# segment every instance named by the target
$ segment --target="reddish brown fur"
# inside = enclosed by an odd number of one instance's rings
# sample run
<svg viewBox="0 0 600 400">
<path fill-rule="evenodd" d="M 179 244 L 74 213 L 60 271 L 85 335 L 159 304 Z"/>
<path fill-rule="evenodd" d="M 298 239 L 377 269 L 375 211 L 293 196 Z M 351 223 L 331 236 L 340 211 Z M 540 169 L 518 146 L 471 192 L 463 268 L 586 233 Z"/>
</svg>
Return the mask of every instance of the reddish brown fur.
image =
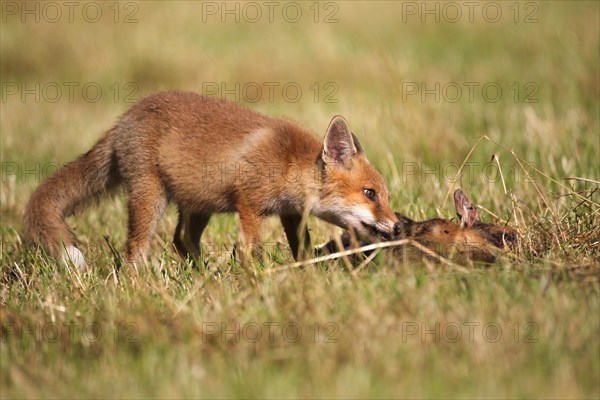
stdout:
<svg viewBox="0 0 600 400">
<path fill-rule="evenodd" d="M 75 240 L 64 220 L 87 201 L 123 183 L 128 193 L 128 224 L 127 261 L 135 261 L 146 254 L 151 236 L 169 201 L 177 203 L 182 215 L 176 231 L 186 228 L 186 246 L 179 236 L 174 239 L 177 247 L 197 253 L 200 236 L 213 212 L 239 212 L 243 242 L 250 245 L 260 241 L 263 218 L 274 213 L 280 216 L 295 257 L 299 252 L 299 225 L 305 208 L 315 215 L 345 228 L 365 230 L 361 224 L 352 225 L 344 215 L 353 212 L 345 202 L 349 195 L 344 190 L 362 190 L 367 183 L 386 196 L 373 211 L 378 230 L 391 233 L 396 219 L 389 207 L 385 185 L 377 171 L 368 163 L 360 146 L 341 117 L 333 118 L 323 145 L 312 135 L 291 121 L 267 117 L 230 102 L 205 97 L 192 93 L 170 91 L 149 96 L 130 108 L 119 121 L 90 151 L 66 166 L 37 189 L 26 208 L 24 222 L 26 239 L 41 245 L 54 255 L 58 255 L 61 245 L 75 245 Z M 357 181 L 352 188 L 342 188 L 341 178 Z M 336 206 L 339 213 L 330 213 Z M 373 205 L 363 198 L 362 203 Z"/>
<path fill-rule="evenodd" d="M 404 216 L 398 214 L 401 226 L 398 238 L 410 238 L 442 256 L 463 263 L 467 261 L 494 262 L 501 249 L 505 248 L 505 245 L 513 243 L 517 237 L 516 233 L 512 228 L 477 222 L 471 226 L 463 228 L 449 220 L 443 219 L 433 219 L 425 221 L 413 221 Z M 402 248 L 400 254 L 405 254 Z"/>
<path fill-rule="evenodd" d="M 479 222 L 476 208 L 468 199 L 460 189 L 455 192 L 455 203 L 460 222 L 457 224 L 449 220 L 438 218 L 425 221 L 414 221 L 404 215 L 397 213 L 399 221 L 396 228 L 397 233 L 393 239 L 411 239 L 442 256 L 463 263 L 469 261 L 494 262 L 498 254 L 505 248 L 516 241 L 518 237 L 516 231 L 509 227 Z M 403 246 L 392 250 L 395 256 L 404 260 L 414 261 L 419 258 L 431 258 L 427 255 L 411 246 Z M 333 240 L 322 247 L 323 251 L 330 253 L 338 251 L 338 244 Z M 341 244 L 346 248 L 353 247 L 350 234 L 343 234 Z"/>
</svg>

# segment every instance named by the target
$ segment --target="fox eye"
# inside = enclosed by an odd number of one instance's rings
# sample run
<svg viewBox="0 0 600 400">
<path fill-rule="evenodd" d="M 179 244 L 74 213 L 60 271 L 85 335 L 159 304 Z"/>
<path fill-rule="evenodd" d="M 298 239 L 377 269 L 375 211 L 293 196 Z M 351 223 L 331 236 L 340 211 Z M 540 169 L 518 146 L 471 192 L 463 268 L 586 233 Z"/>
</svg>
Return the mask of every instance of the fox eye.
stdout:
<svg viewBox="0 0 600 400">
<path fill-rule="evenodd" d="M 363 192 L 368 199 L 373 201 L 377 201 L 377 196 L 376 192 L 372 189 L 368 188 L 364 188 L 363 191 Z"/>
</svg>

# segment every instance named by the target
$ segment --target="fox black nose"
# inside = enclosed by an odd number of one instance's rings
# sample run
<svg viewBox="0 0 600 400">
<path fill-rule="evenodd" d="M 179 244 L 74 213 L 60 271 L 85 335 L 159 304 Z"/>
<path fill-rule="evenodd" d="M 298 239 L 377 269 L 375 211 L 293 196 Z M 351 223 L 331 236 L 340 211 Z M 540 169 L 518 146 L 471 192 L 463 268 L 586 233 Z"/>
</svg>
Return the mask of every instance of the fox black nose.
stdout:
<svg viewBox="0 0 600 400">
<path fill-rule="evenodd" d="M 394 236 L 399 236 L 402 231 L 402 224 L 399 222 L 398 222 L 394 224 L 394 226 L 393 233 L 394 231 Z"/>
</svg>

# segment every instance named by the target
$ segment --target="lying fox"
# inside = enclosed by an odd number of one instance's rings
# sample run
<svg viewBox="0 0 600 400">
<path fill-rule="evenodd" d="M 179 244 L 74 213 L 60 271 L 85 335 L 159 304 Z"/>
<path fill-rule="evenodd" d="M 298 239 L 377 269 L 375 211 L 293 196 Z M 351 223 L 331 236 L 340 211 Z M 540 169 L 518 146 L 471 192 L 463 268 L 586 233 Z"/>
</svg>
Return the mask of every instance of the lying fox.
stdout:
<svg viewBox="0 0 600 400">
<path fill-rule="evenodd" d="M 186 229 L 196 244 L 213 213 L 238 212 L 241 226 L 242 244 L 251 246 L 260 242 L 262 222 L 267 215 L 279 215 L 294 257 L 298 258 L 302 249 L 310 243 L 307 231 L 299 232 L 305 210 L 321 219 L 364 236 L 380 235 L 391 236 L 398 219 L 389 206 L 389 195 L 383 178 L 368 161 L 358 141 L 343 117 L 337 116 L 332 119 L 322 142 L 290 120 L 271 118 L 233 103 L 188 92 L 168 91 L 146 97 L 130 108 L 120 119 L 88 152 L 64 166 L 35 191 L 25 209 L 23 226 L 26 240 L 41 246 L 51 255 L 74 263 L 84 270 L 86 262 L 65 219 L 90 201 L 124 183 L 128 196 L 128 233 L 125 261 L 131 263 L 146 257 L 151 237 L 170 200 L 177 204 L 181 215 L 191 220 Z"/>
<path fill-rule="evenodd" d="M 457 189 L 454 194 L 454 200 L 458 218 L 458 224 L 448 220 L 439 218 L 423 221 L 416 221 L 396 212 L 399 221 L 394 239 L 411 239 L 423 246 L 446 258 L 462 263 L 469 261 L 493 263 L 501 250 L 516 242 L 518 237 L 516 231 L 509 227 L 479 222 L 478 210 L 461 189 Z M 395 256 L 404 260 L 414 260 L 425 255 L 419 250 L 411 246 L 404 246 L 391 250 Z M 332 240 L 319 249 L 319 253 L 331 253 L 339 251 L 339 247 L 336 241 Z M 352 248 L 351 234 L 345 233 L 341 239 L 341 244 L 346 248 Z"/>
</svg>

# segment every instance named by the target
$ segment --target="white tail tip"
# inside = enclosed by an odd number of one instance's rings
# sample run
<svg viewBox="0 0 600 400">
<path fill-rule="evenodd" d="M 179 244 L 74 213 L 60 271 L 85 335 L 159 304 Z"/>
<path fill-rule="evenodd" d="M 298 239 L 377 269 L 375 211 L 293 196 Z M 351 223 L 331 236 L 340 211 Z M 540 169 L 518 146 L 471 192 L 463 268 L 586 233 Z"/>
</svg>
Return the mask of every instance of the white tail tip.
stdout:
<svg viewBox="0 0 600 400">
<path fill-rule="evenodd" d="M 79 268 L 79 270 L 83 272 L 87 269 L 87 265 L 83 254 L 78 248 L 73 245 L 67 245 L 63 253 L 62 258 L 63 262 L 68 263 L 70 262 Z"/>
</svg>

